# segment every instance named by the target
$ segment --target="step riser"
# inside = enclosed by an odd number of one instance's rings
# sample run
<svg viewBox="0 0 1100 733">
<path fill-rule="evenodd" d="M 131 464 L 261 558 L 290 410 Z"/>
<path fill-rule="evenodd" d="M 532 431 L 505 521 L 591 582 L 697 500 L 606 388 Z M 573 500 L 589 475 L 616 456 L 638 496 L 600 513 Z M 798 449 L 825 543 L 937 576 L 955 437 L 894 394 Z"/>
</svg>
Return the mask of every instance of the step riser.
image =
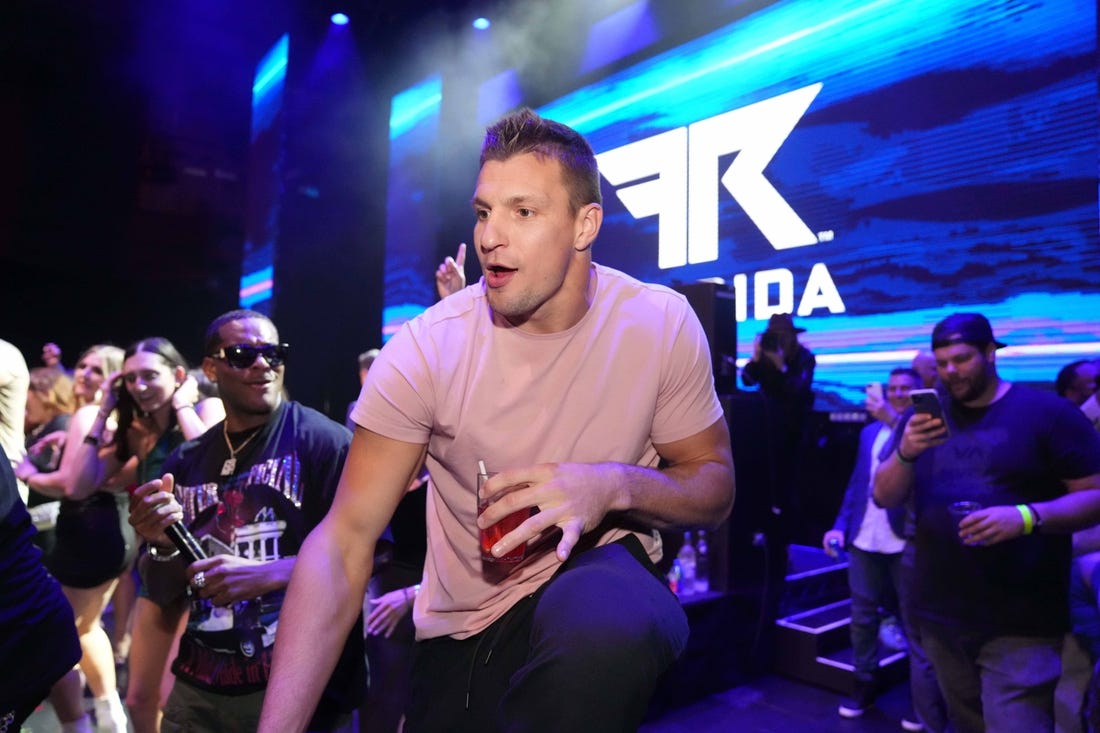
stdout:
<svg viewBox="0 0 1100 733">
<path fill-rule="evenodd" d="M 788 573 L 785 578 L 784 592 L 779 611 L 780 617 L 793 615 L 848 598 L 849 592 L 847 577 L 848 563 L 830 558 L 819 548 L 792 545 L 789 549 Z"/>
<path fill-rule="evenodd" d="M 809 661 L 804 660 L 797 664 L 776 664 L 775 672 L 796 680 L 834 691 L 841 695 L 852 695 L 854 691 L 854 670 L 850 664 L 843 664 L 826 658 L 816 659 Z M 899 653 L 899 658 L 889 660 L 880 660 L 878 679 L 885 688 L 903 681 L 908 677 L 908 660 L 906 655 Z"/>
<path fill-rule="evenodd" d="M 787 574 L 779 617 L 775 624 L 775 671 L 789 677 L 846 695 L 853 694 L 854 676 L 850 636 L 850 594 L 847 575 L 849 563 L 828 558 L 820 548 L 791 545 L 789 566 L 794 571 Z M 883 650 L 880 646 L 879 677 L 884 684 L 894 683 L 907 678 L 908 662 L 906 654 Z"/>
<path fill-rule="evenodd" d="M 824 630 L 820 629 L 810 632 L 784 625 L 782 620 L 776 625 L 776 644 L 775 671 L 786 676 L 847 695 L 853 694 L 854 668 L 851 660 L 850 631 L 848 622 Z M 906 677 L 908 672 L 908 660 L 905 652 L 889 652 L 880 648 L 879 677 L 885 683 L 900 681 Z"/>
</svg>

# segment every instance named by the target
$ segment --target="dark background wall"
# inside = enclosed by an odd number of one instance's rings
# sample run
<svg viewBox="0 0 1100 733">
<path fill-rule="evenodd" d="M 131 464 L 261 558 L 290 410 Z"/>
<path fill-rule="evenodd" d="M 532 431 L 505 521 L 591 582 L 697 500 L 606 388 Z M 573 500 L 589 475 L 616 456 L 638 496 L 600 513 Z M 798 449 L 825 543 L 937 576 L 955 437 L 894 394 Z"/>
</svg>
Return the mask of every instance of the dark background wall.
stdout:
<svg viewBox="0 0 1100 733">
<path fill-rule="evenodd" d="M 8 0 L 0 5 L 0 332 L 35 363 L 43 341 L 58 341 L 70 366 L 81 349 L 96 341 L 128 342 L 150 334 L 168 335 L 193 360 L 200 356 L 201 331 L 213 316 L 236 305 L 245 230 L 251 85 L 256 63 L 282 33 L 290 33 L 274 318 L 295 350 L 287 384 L 295 397 L 339 417 L 356 390 L 355 356 L 380 338 L 384 239 L 390 230 L 402 251 L 416 245 L 416 289 L 434 300 L 429 272 L 471 232 L 469 201 L 480 138 L 478 83 L 503 68 L 512 70 L 525 102 L 538 106 L 581 86 L 596 106 L 616 93 L 606 67 L 579 67 L 592 25 L 628 0 L 529 2 L 326 0 Z M 816 354 L 844 357 L 818 366 L 819 395 L 837 394 L 841 406 L 859 403 L 865 381 L 881 379 L 877 360 L 846 362 L 850 355 L 926 347 L 928 328 L 951 303 L 985 311 L 1012 349 L 1000 361 L 1015 380 L 1048 382 L 1073 353 L 1050 348 L 1060 342 L 1093 348 L 1098 340 L 1088 310 L 1096 296 L 1095 147 L 1095 96 L 1066 92 L 1095 85 L 1095 45 L 1076 36 L 1068 57 L 1029 52 L 1027 64 L 1012 60 L 1030 46 L 936 26 L 949 42 L 928 41 L 924 52 L 956 54 L 972 67 L 971 73 L 923 78 L 907 62 L 882 80 L 874 69 L 839 73 L 837 81 L 863 75 L 864 92 L 849 100 L 842 91 L 810 112 L 768 170 L 799 211 L 817 212 L 814 228 L 833 237 L 813 247 L 779 252 L 767 244 L 733 199 L 722 194 L 729 259 L 656 274 L 656 217 L 629 217 L 609 186 L 599 260 L 646 280 L 691 282 L 699 276 L 738 278 L 781 267 L 802 277 L 812 262 L 827 260 L 849 309 L 843 314 L 814 312 L 805 337 Z M 398 216 L 386 220 L 390 98 L 434 73 L 442 75 L 441 134 L 423 155 L 439 190 L 426 236 L 411 236 Z M 615 59 L 624 68 L 736 20 L 756 21 L 789 11 L 783 27 L 828 5 L 767 0 L 648 0 L 649 40 Z M 1061 38 L 1068 12 L 1095 23 L 1095 8 L 1079 0 L 989 10 L 1030 38 Z M 763 64 L 759 85 L 799 85 L 837 45 L 823 36 L 822 45 L 785 56 L 793 70 Z M 763 93 L 748 67 L 716 82 L 736 106 Z M 494 17 L 492 5 L 500 6 L 494 46 L 475 43 L 468 23 L 476 9 Z M 338 8 L 351 16 L 340 64 L 333 61 L 329 15 Z M 1031 159 L 1006 146 L 978 159 L 973 140 L 998 140 L 989 130 L 1027 146 Z M 898 131 L 909 131 L 901 180 L 892 169 Z M 928 157 L 974 162 L 945 178 Z M 607 126 L 616 136 L 630 136 L 649 123 L 640 120 Z M 957 120 L 1000 119 L 994 127 L 956 130 Z M 762 322 L 739 327 L 740 357 Z M 689 123 L 704 113 L 688 103 L 669 105 Z M 614 38 L 603 25 L 590 47 L 606 51 Z M 886 189 L 899 198 L 888 206 L 865 206 Z M 1018 135 L 1017 118 L 1048 126 Z M 1051 104 L 1040 104 L 1035 88 L 1052 90 Z M 997 114 L 975 114 L 991 97 Z M 990 85 L 988 64 L 1003 70 Z M 943 1 L 944 14 L 963 4 Z M 839 123 L 854 137 L 837 138 Z M 832 153 L 847 146 L 845 163 Z"/>
<path fill-rule="evenodd" d="M 318 70 L 313 61 L 323 43 L 335 5 L 287 0 L 173 0 L 151 3 L 134 0 L 13 0 L 0 6 L 0 337 L 19 346 L 33 367 L 46 340 L 60 343 L 69 367 L 84 347 L 102 340 L 122 345 L 151 334 L 168 336 L 193 362 L 201 358 L 201 331 L 214 316 L 236 306 L 243 241 L 252 77 L 256 62 L 283 32 L 292 33 L 285 134 L 286 173 L 274 317 L 295 355 L 286 380 L 292 395 L 339 418 L 357 391 L 355 355 L 379 342 L 389 93 L 418 72 L 407 51 L 424 27 L 446 27 L 464 4 L 420 1 L 386 4 L 358 0 L 338 6 L 353 17 L 354 54 L 339 67 Z"/>
<path fill-rule="evenodd" d="M 23 349 L 29 361 L 37 361 L 38 349 L 48 339 L 60 343 L 70 364 L 85 345 L 104 340 L 123 344 L 151 333 L 169 336 L 191 359 L 198 356 L 202 325 L 213 315 L 235 304 L 242 236 L 243 164 L 248 138 L 250 69 L 265 34 L 255 27 L 255 39 L 238 37 L 231 28 L 242 19 L 219 13 L 214 3 L 195 3 L 193 11 L 137 2 L 18 2 L 5 4 L 0 25 L 0 166 L 3 182 L 0 192 L 0 304 L 3 336 Z"/>
</svg>

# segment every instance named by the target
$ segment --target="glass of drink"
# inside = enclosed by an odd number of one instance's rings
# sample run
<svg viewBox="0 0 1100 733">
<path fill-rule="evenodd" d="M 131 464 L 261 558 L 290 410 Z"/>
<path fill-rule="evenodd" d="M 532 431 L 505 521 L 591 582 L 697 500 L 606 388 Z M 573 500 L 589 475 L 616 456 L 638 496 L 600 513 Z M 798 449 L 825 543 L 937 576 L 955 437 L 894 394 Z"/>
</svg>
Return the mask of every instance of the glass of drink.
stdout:
<svg viewBox="0 0 1100 733">
<path fill-rule="evenodd" d="M 962 537 L 958 534 L 959 528 L 959 524 L 964 517 L 975 511 L 979 510 L 983 507 L 979 502 L 971 501 L 957 501 L 949 505 L 949 511 L 955 523 L 956 531 L 956 537 L 963 543 Z"/>
<path fill-rule="evenodd" d="M 526 557 L 526 543 L 521 544 L 500 557 L 493 556 L 490 549 L 507 534 L 520 526 L 531 515 L 530 508 L 523 508 L 509 515 L 502 520 L 489 527 L 479 529 L 481 557 L 484 562 L 505 563 L 518 563 Z M 482 488 L 485 482 L 497 473 L 481 471 L 477 477 L 477 490 L 478 516 L 492 503 L 482 498 Z"/>
</svg>

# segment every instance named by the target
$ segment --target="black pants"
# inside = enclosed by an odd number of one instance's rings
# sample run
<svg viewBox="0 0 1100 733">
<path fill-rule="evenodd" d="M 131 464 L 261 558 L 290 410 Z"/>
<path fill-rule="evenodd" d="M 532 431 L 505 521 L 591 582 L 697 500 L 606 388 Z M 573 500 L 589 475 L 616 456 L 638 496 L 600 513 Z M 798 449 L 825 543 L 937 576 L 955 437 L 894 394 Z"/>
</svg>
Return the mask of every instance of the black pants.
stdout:
<svg viewBox="0 0 1100 733">
<path fill-rule="evenodd" d="M 572 557 L 550 581 L 479 635 L 461 641 L 445 637 L 418 642 L 413 667 L 413 691 L 405 729 L 409 733 L 446 731 L 479 733 L 544 731 L 558 733 L 634 731 L 640 725 L 659 677 L 685 649 L 688 633 L 686 615 L 633 536 L 615 543 L 592 549 Z"/>
</svg>

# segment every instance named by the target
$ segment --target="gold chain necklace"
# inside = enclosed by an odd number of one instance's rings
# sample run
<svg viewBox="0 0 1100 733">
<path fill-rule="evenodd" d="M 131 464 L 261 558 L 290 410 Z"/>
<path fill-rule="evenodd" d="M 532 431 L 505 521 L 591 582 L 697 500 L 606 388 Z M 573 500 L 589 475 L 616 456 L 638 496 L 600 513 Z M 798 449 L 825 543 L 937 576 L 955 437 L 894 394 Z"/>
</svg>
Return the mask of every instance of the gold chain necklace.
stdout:
<svg viewBox="0 0 1100 733">
<path fill-rule="evenodd" d="M 236 456 L 262 431 L 262 427 L 257 429 L 250 435 L 238 446 L 235 449 L 229 438 L 227 426 L 227 421 L 223 421 L 223 436 L 230 456 L 223 464 L 220 475 L 223 476 L 230 476 L 236 471 Z"/>
</svg>

